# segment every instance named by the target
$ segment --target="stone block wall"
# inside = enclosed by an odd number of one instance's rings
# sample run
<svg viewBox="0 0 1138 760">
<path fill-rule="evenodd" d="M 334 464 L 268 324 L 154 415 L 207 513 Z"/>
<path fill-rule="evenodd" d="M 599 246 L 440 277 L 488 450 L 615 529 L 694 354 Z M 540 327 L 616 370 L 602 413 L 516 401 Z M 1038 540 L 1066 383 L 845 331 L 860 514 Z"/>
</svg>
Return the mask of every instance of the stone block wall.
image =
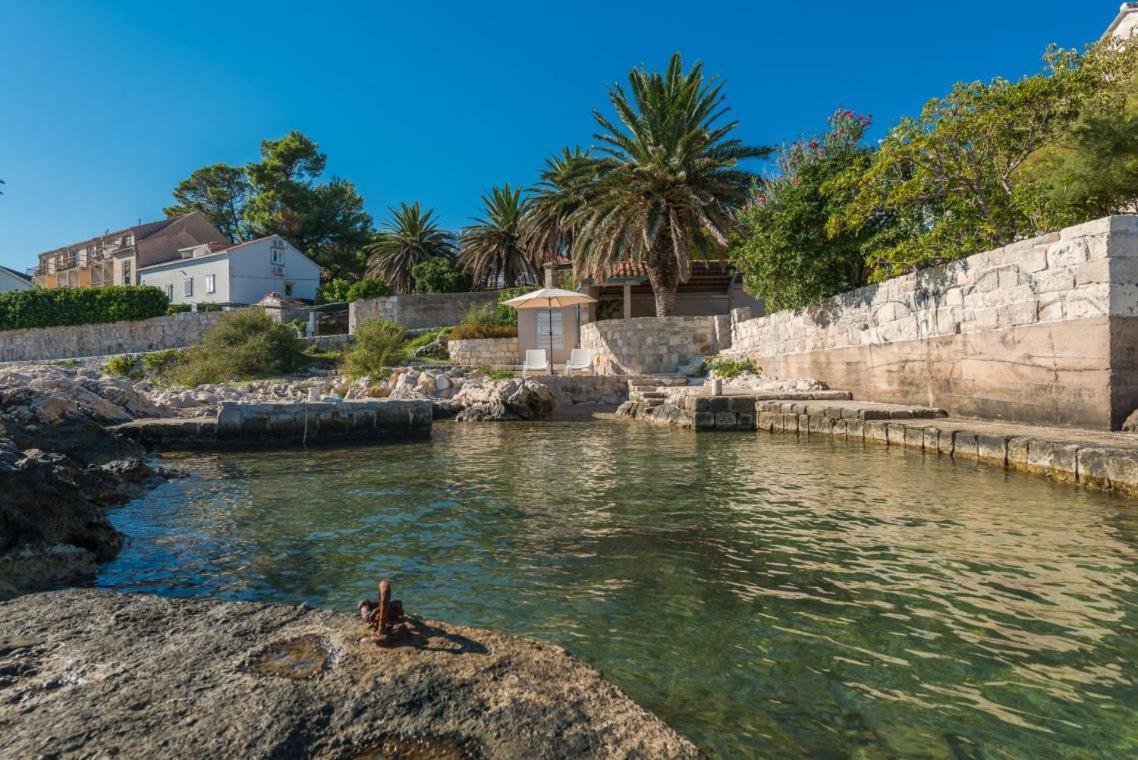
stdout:
<svg viewBox="0 0 1138 760">
<path fill-rule="evenodd" d="M 379 319 L 393 321 L 408 329 L 438 328 L 457 324 L 470 309 L 497 301 L 498 293 L 492 291 L 480 292 L 417 295 L 411 294 L 390 296 L 356 301 L 349 305 L 349 330 L 354 334 L 359 323 L 366 319 Z"/>
<path fill-rule="evenodd" d="M 280 403 L 251 403 L 221 402 L 216 423 L 216 443 L 237 445 L 264 443 L 307 443 L 359 439 L 384 439 L 430 435 L 432 426 L 432 402 L 428 400 L 398 400 L 384 399 L 363 401 Z"/>
<path fill-rule="evenodd" d="M 476 339 L 452 340 L 447 343 L 451 362 L 461 366 L 474 366 L 487 365 L 493 368 L 513 367 L 521 363 L 518 338 L 496 338 L 492 339 Z"/>
<path fill-rule="evenodd" d="M 606 320 L 584 324 L 581 329 L 581 346 L 593 352 L 595 372 L 602 375 L 650 374 L 675 372 L 678 366 L 691 358 L 715 354 L 719 349 L 716 317 L 650 317 Z"/>
<path fill-rule="evenodd" d="M 1116 428 L 1138 404 L 1138 216 L 1118 216 L 1105 218 L 836 296 L 811 309 L 782 311 L 752 320 L 745 309 L 732 314 L 732 355 L 754 359 L 767 374 L 785 378 L 813 377 L 854 393 L 856 398 L 941 406 L 956 414 L 1105 429 Z"/>
<path fill-rule="evenodd" d="M 145 352 L 184 347 L 199 343 L 203 335 L 221 316 L 221 312 L 197 312 L 171 315 L 144 320 L 0 331 L 0 362 L 17 361 L 38 361 Z"/>
</svg>

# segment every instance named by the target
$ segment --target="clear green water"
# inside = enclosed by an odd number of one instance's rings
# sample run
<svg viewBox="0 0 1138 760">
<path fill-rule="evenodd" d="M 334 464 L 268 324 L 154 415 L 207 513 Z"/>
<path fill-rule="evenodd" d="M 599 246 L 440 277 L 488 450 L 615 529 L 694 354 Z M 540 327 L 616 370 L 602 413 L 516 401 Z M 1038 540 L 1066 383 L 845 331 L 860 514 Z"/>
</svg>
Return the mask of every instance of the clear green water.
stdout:
<svg viewBox="0 0 1138 760">
<path fill-rule="evenodd" d="M 198 475 L 171 482 L 112 515 L 132 544 L 100 574 L 98 585 L 119 589 L 308 603 L 349 610 L 388 576 L 411 612 L 466 625 L 502 629 L 557 642 L 601 669 L 628 693 L 717 757 L 1132 757 L 1138 751 L 1138 503 L 1053 485 L 1043 480 L 877 448 L 755 434 L 701 434 L 612 422 L 565 424 L 439 424 L 429 442 L 357 448 L 193 456 L 182 461 Z"/>
</svg>

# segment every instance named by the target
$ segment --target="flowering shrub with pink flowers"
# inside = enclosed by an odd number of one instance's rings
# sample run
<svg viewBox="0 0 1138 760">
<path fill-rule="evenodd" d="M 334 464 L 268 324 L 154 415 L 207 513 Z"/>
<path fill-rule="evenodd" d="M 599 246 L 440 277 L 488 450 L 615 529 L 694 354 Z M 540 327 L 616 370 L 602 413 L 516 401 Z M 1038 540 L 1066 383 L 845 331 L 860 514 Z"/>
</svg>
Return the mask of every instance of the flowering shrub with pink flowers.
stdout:
<svg viewBox="0 0 1138 760">
<path fill-rule="evenodd" d="M 783 145 L 776 156 L 777 172 L 755 185 L 748 203 L 739 216 L 742 240 L 733 248 L 732 256 L 744 277 L 744 284 L 752 293 L 764 299 L 769 309 L 805 307 L 834 294 L 865 284 L 865 245 L 872 233 L 828 235 L 825 222 L 841 203 L 848 202 L 848 195 L 835 180 L 847 172 L 869 165 L 873 150 L 862 142 L 871 123 L 870 116 L 839 108 L 830 118 L 826 132 Z"/>
</svg>

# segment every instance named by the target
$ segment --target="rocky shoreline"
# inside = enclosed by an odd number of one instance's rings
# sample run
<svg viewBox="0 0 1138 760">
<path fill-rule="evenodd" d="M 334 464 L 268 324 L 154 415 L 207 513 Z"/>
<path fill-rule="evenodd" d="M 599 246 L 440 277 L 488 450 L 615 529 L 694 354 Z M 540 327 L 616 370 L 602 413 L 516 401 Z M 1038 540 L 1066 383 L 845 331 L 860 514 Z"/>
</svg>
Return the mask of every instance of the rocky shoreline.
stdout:
<svg viewBox="0 0 1138 760">
<path fill-rule="evenodd" d="M 280 605 L 182 600 L 80 589 L 42 590 L 87 582 L 121 550 L 124 540 L 107 518 L 107 511 L 178 473 L 148 465 L 141 445 L 108 429 L 133 420 L 207 415 L 225 400 L 255 402 L 331 398 L 430 398 L 437 416 L 469 420 L 546 419 L 558 408 L 616 407 L 623 380 L 449 378 L 409 368 L 380 384 L 350 383 L 332 375 L 192 389 L 161 389 L 144 380 L 113 377 L 88 367 L 44 364 L 0 367 L 0 594 L 0 731 L 5 751 L 20 756 L 155 756 L 495 758 L 536 757 L 700 757 L 699 750 L 633 702 L 596 671 L 554 645 L 410 618 L 410 638 L 390 648 L 378 648 L 355 615 Z"/>
<path fill-rule="evenodd" d="M 107 431 L 105 426 L 143 416 L 156 416 L 166 412 L 123 381 L 48 368 L 9 370 L 0 373 L 0 492 L 5 495 L 0 501 L 0 599 L 43 588 L 86 580 L 97 571 L 97 563 L 111 560 L 121 548 L 123 539 L 106 518 L 105 509 L 132 499 L 170 475 L 147 465 L 142 447 Z"/>
<path fill-rule="evenodd" d="M 22 596 L 0 604 L 0 727 L 5 752 L 15 756 L 418 758 L 461 760 L 487 758 L 697 758 L 699 750 L 638 705 L 595 670 L 556 646 L 502 634 L 411 618 L 408 638 L 384 649 L 372 642 L 357 615 L 293 606 L 200 600 L 194 601 L 73 589 Z"/>
<path fill-rule="evenodd" d="M 135 497 L 175 473 L 147 465 L 145 448 L 128 437 L 107 428 L 140 419 L 213 417 L 226 400 L 247 403 L 377 399 L 431 400 L 436 419 L 453 418 L 460 421 L 543 420 L 561 414 L 568 418 L 585 416 L 595 410 L 614 410 L 623 399 L 627 383 L 619 378 L 587 378 L 495 379 L 465 367 L 404 367 L 385 377 L 352 379 L 328 373 L 243 383 L 208 385 L 190 389 L 159 386 L 150 380 L 110 376 L 90 366 L 59 364 L 15 364 L 0 368 L 0 491 L 6 495 L 0 503 L 0 598 L 92 579 L 99 563 L 114 559 L 124 540 L 107 519 L 105 510 Z"/>
</svg>

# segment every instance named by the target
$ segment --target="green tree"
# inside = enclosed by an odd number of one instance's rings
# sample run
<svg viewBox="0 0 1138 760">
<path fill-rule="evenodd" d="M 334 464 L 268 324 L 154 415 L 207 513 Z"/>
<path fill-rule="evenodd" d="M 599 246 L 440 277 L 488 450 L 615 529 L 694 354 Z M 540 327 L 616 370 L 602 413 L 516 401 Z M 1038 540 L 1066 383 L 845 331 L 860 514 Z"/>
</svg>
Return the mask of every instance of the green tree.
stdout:
<svg viewBox="0 0 1138 760">
<path fill-rule="evenodd" d="M 363 207 L 363 200 L 350 181 L 334 177 L 326 182 L 320 181 L 326 165 L 326 155 L 320 152 L 316 143 L 295 130 L 279 140 L 266 140 L 261 143 L 261 160 L 245 167 L 252 191 L 243 216 L 256 235 L 279 234 L 319 264 L 327 276 L 355 278 L 362 273 L 364 266 L 363 250 L 371 238 L 372 219 Z"/>
<path fill-rule="evenodd" d="M 520 282 L 536 282 L 538 262 L 523 246 L 521 225 L 523 206 L 520 190 L 507 185 L 492 188 L 489 194 L 482 197 L 484 216 L 474 219 L 474 224 L 462 230 L 460 238 L 461 251 L 460 258 L 478 286 L 491 288 L 503 283 L 507 287 L 514 287 Z"/>
<path fill-rule="evenodd" d="M 884 213 L 894 219 L 891 236 L 880 238 L 868 259 L 875 279 L 883 279 L 916 269 L 941 263 L 1037 234 L 1053 226 L 1043 195 L 1031 190 L 1032 167 L 1055 148 L 1087 108 L 1117 109 L 1124 100 L 1136 45 L 1097 44 L 1083 54 L 1052 48 L 1046 56 L 1047 70 L 1016 82 L 998 78 L 989 82 L 957 83 L 946 97 L 930 100 L 917 118 L 905 119 L 889 133 L 867 170 L 847 174 L 842 182 L 854 199 L 828 222 L 830 233 L 857 232 L 876 223 Z"/>
<path fill-rule="evenodd" d="M 731 253 L 743 277 L 746 289 L 764 299 L 767 309 L 803 308 L 832 295 L 865 285 L 867 273 L 864 248 L 881 230 L 868 224 L 856 232 L 826 233 L 824 221 L 849 201 L 848 194 L 834 188 L 834 180 L 848 172 L 863 172 L 872 160 L 872 150 L 861 143 L 871 119 L 847 110 L 839 110 L 829 119 L 829 130 L 819 137 L 795 142 L 779 150 L 778 173 L 754 186 L 749 204 L 739 212 L 740 242 Z"/>
<path fill-rule="evenodd" d="M 769 155 L 768 148 L 750 147 L 730 136 L 738 123 L 720 121 L 729 110 L 724 104 L 723 83 L 704 78 L 702 65 L 697 63 L 685 74 L 679 53 L 672 56 L 664 75 L 637 68 L 629 74 L 629 92 L 615 84 L 609 94 L 619 125 L 598 112 L 593 113 L 600 130 L 595 136 L 600 144 L 592 155 L 578 162 L 564 188 L 549 191 L 554 195 L 543 204 L 547 209 L 562 209 L 574 240 L 576 275 L 604 278 L 620 260 L 644 261 L 655 296 L 657 317 L 673 313 L 677 286 L 690 275 L 690 263 L 705 241 L 725 248 L 735 210 L 744 204 L 755 175 L 738 167 L 739 161 Z"/>
<path fill-rule="evenodd" d="M 279 234 L 319 264 L 325 277 L 357 279 L 364 270 L 364 247 L 371 239 L 372 219 L 364 209 L 363 200 L 351 182 L 335 177 L 323 182 L 326 157 L 309 137 L 294 131 L 280 139 L 262 141 L 260 160 L 241 167 L 215 164 L 198 169 L 176 187 L 174 193 L 176 204 L 165 209 L 168 215 L 200 210 L 234 241 Z"/>
<path fill-rule="evenodd" d="M 414 292 L 422 294 L 466 292 L 472 289 L 472 280 L 470 274 L 454 256 L 440 256 L 418 263 L 412 267 L 412 275 L 414 282 Z"/>
<path fill-rule="evenodd" d="M 380 277 L 392 286 L 396 293 L 411 293 L 414 285 L 412 269 L 415 265 L 431 258 L 454 255 L 454 238 L 451 233 L 442 229 L 435 220 L 433 210 L 428 209 L 424 212 L 419 203 L 403 204 L 397 209 L 390 209 L 388 219 L 369 245 L 368 274 Z"/>
<path fill-rule="evenodd" d="M 1102 97 L 1092 99 L 1081 110 L 1078 118 L 1064 136 L 1049 150 L 1045 151 L 1027 170 L 1029 181 L 1025 193 L 1041 200 L 1050 226 L 1059 227 L 1110 214 L 1138 213 L 1138 44 L 1133 40 L 1111 42 L 1099 56 L 1105 56 L 1108 72 L 1103 76 L 1108 85 Z"/>
<path fill-rule="evenodd" d="M 1034 172 L 1034 181 L 1030 190 L 1043 193 L 1050 220 L 1054 226 L 1068 226 L 1088 219 L 1114 214 L 1138 214 L 1138 114 L 1121 111 L 1097 111 L 1082 115 L 1063 142 L 1063 151 L 1058 157 L 1043 161 Z"/>
<path fill-rule="evenodd" d="M 250 186 L 244 169 L 221 163 L 216 163 L 198 169 L 177 185 L 173 192 L 176 204 L 166 207 L 163 211 L 168 218 L 197 211 L 202 213 L 225 235 L 234 243 L 249 239 L 248 230 L 244 217 L 244 210 L 250 194 Z"/>
</svg>

